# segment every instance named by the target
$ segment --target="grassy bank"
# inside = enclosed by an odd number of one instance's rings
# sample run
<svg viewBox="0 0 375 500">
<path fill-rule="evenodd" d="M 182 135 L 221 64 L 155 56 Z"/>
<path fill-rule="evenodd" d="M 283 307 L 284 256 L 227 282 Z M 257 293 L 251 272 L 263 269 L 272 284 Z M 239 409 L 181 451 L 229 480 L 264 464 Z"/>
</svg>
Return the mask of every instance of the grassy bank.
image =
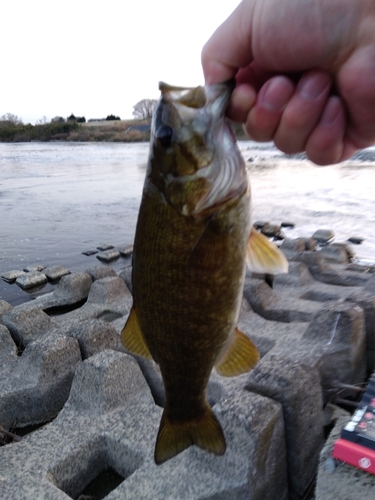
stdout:
<svg viewBox="0 0 375 500">
<path fill-rule="evenodd" d="M 150 121 L 131 120 L 78 123 L 69 121 L 60 123 L 50 123 L 34 125 L 14 124 L 7 122 L 0 122 L 0 142 L 21 142 L 40 141 L 44 142 L 52 141 L 97 142 L 134 142 L 149 141 L 150 137 L 149 127 Z M 238 139 L 244 139 L 246 138 L 241 125 L 234 124 L 235 133 Z"/>
<path fill-rule="evenodd" d="M 78 128 L 78 124 L 69 122 L 59 123 L 51 123 L 40 125 L 36 125 L 26 124 L 28 125 L 3 122 L 0 125 L 0 142 L 22 142 L 39 141 L 62 140 L 66 140 L 69 135 Z"/>
<path fill-rule="evenodd" d="M 65 141 L 86 141 L 127 142 L 148 141 L 150 136 L 149 131 L 141 129 L 147 128 L 150 122 L 132 120 L 124 121 L 117 121 L 91 122 L 87 123 L 65 122 L 52 123 L 33 125 L 15 124 L 4 122 L 0 123 L 0 142 L 19 142 L 42 141 L 52 141 L 56 140 Z M 141 130 L 136 129 L 140 127 Z"/>
</svg>

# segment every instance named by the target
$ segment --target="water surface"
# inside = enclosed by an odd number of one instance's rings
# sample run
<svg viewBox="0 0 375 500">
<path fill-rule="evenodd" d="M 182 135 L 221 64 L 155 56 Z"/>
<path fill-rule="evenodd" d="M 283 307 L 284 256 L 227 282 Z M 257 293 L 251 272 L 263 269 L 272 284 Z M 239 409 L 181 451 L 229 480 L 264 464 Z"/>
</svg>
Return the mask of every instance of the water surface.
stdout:
<svg viewBox="0 0 375 500">
<path fill-rule="evenodd" d="M 133 242 L 149 147 L 147 143 L 118 144 L 114 143 L 24 143 L 0 144 L 0 273 L 38 263 L 45 265 L 63 265 L 72 270 L 83 270 L 99 263 L 95 256 L 87 257 L 80 253 L 104 243 L 120 246 Z M 296 223 L 296 229 L 284 231 L 289 237 L 310 236 L 317 228 L 329 228 L 336 232 L 336 241 L 344 241 L 355 234 L 366 238 L 364 244 L 355 248 L 360 259 L 375 262 L 374 208 L 375 164 L 371 161 L 352 160 L 336 166 L 319 167 L 300 159 L 288 159 L 269 144 L 256 144 L 248 140 L 239 144 L 245 159 L 252 159 L 248 163 L 253 195 L 253 218 L 279 223 L 286 219 Z M 0 279 L 0 298 L 14 304 L 27 300 L 28 296 L 15 285 L 8 285 Z M 127 264 L 121 259 L 112 265 L 117 269 Z"/>
</svg>

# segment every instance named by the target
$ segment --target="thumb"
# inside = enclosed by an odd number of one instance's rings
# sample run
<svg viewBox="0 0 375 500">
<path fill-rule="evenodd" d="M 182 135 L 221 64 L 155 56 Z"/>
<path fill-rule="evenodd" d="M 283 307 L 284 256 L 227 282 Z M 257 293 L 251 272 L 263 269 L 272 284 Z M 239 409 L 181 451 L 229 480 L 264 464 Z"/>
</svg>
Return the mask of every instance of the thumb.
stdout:
<svg viewBox="0 0 375 500">
<path fill-rule="evenodd" d="M 253 2 L 246 2 L 242 1 L 227 19 L 220 25 L 207 42 L 203 48 L 201 56 L 202 65 L 206 83 L 211 84 L 225 81 L 233 78 L 236 74 L 239 68 L 247 66 L 253 60 L 252 47 L 252 34 Z"/>
</svg>

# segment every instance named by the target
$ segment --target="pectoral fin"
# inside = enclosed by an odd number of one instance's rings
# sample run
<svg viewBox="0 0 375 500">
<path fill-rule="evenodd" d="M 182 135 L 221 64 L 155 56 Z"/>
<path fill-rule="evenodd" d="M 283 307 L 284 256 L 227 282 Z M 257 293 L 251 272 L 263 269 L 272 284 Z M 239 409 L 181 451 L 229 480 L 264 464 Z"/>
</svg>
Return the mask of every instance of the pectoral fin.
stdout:
<svg viewBox="0 0 375 500">
<path fill-rule="evenodd" d="M 288 272 L 288 263 L 286 258 L 282 252 L 262 234 L 257 231 L 253 228 L 250 235 L 247 246 L 247 252 L 246 261 L 248 266 L 251 271 L 259 273 L 277 274 Z"/>
<path fill-rule="evenodd" d="M 232 376 L 236 376 L 247 372 L 254 368 L 260 358 L 259 352 L 255 346 L 247 336 L 236 327 L 234 334 L 234 338 L 228 349 L 220 360 L 215 366 L 216 370 L 220 375 L 229 377 Z"/>
<path fill-rule="evenodd" d="M 143 335 L 141 331 L 138 319 L 136 312 L 134 308 L 132 308 L 130 314 L 123 330 L 122 329 L 121 337 L 122 343 L 126 349 L 132 353 L 143 357 L 147 359 L 153 359 L 144 340 Z"/>
<path fill-rule="evenodd" d="M 211 219 L 207 224 L 191 252 L 191 255 L 189 261 L 189 269 L 192 275 L 199 275 L 203 273 L 209 273 L 218 269 L 222 261 L 222 256 L 226 254 L 228 251 L 229 240 L 228 231 L 218 231 L 217 222 Z"/>
</svg>

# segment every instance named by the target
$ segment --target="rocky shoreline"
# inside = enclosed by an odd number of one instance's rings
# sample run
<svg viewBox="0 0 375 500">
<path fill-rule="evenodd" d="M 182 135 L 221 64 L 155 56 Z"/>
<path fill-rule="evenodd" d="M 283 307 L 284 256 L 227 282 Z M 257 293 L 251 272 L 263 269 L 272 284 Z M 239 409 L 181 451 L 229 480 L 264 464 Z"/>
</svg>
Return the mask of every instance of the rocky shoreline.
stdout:
<svg viewBox="0 0 375 500">
<path fill-rule="evenodd" d="M 343 464 L 332 475 L 327 472 L 325 462 L 333 447 L 332 437 L 326 441 L 325 433 L 336 424 L 332 435 L 336 435 L 349 418 L 347 405 L 356 401 L 347 385 L 362 385 L 375 367 L 375 268 L 353 264 L 346 244 L 329 244 L 316 251 L 306 239 L 284 239 L 281 247 L 289 260 L 290 274 L 272 277 L 247 274 L 239 326 L 256 344 L 262 359 L 251 373 L 230 380 L 212 373 L 208 389 L 209 400 L 223 425 L 228 441 L 228 451 L 224 457 L 214 457 L 194 447 L 158 468 L 153 461 L 153 448 L 164 400 L 162 381 L 156 363 L 130 356 L 121 345 L 120 333 L 132 304 L 129 266 L 117 272 L 108 265 L 93 266 L 84 272 L 64 274 L 52 292 L 15 307 L 0 300 L 0 445 L 0 496 L 1 500 L 28 499 L 62 500 L 85 498 L 87 484 L 105 471 L 114 471 L 118 478 L 115 488 L 105 493 L 105 499 L 244 499 L 295 500 L 304 498 L 313 487 L 318 472 L 315 500 L 355 499 L 347 493 L 355 490 L 358 496 L 372 496 L 375 477 Z"/>
</svg>

